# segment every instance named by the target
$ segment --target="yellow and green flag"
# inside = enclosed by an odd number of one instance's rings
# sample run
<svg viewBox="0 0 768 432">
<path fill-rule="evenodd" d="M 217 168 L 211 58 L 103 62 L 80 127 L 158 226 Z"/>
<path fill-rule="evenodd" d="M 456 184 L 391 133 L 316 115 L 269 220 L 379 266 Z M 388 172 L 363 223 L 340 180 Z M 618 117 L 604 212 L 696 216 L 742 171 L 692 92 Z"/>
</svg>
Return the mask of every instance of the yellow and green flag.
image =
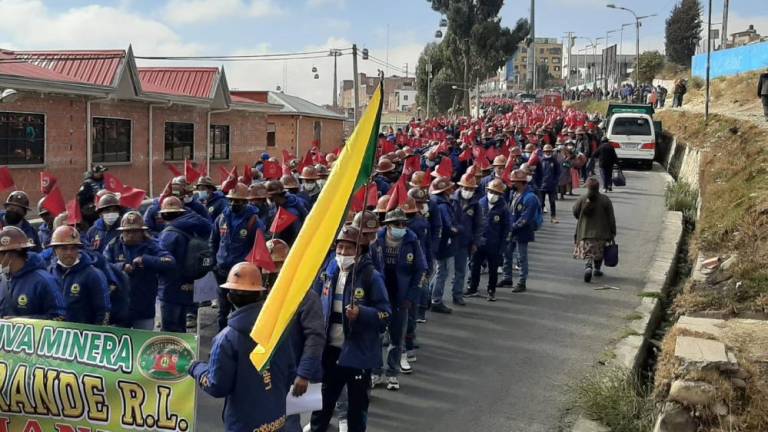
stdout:
<svg viewBox="0 0 768 432">
<path fill-rule="evenodd" d="M 382 84 L 380 84 L 371 98 L 367 108 L 340 154 L 315 204 L 306 219 L 250 334 L 257 345 L 250 355 L 251 361 L 258 370 L 264 370 L 311 286 L 315 280 L 335 239 L 338 229 L 344 221 L 351 195 L 368 182 L 374 167 L 382 104 Z"/>
</svg>

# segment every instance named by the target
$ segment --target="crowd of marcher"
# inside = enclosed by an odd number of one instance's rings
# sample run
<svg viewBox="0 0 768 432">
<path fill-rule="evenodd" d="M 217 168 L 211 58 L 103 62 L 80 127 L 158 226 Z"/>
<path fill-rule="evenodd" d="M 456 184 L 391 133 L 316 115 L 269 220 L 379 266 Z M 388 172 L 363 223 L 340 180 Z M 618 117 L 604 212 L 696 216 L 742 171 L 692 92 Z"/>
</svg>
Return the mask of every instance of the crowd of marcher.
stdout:
<svg viewBox="0 0 768 432">
<path fill-rule="evenodd" d="M 546 223 L 559 224 L 558 204 L 585 187 L 572 209 L 578 221 L 573 255 L 585 260 L 584 281 L 601 276 L 603 247 L 617 235 L 612 205 L 607 196 L 617 155 L 598 127 L 599 120 L 573 110 L 516 103 L 507 99 L 486 99 L 483 119 L 447 118 L 413 120 L 404 128 L 379 134 L 376 169 L 359 202 L 354 197 L 346 220 L 320 274 L 301 306 L 289 333 L 265 372 L 257 372 L 247 358 L 255 344 L 248 336 L 264 301 L 336 161 L 338 152 L 321 153 L 316 147 L 302 160 L 263 154 L 245 177 L 233 174 L 220 185 L 205 175 L 191 183 L 184 175 L 172 178 L 163 193 L 142 210 L 124 207 L 119 195 L 104 188 L 105 167 L 97 166 L 87 173 L 78 197 L 84 221 L 74 221 L 66 211 L 54 218 L 41 203 L 37 210 L 43 221 L 36 230 L 26 219 L 30 200 L 22 190 L 10 193 L 0 214 L 0 263 L 3 275 L 2 315 L 175 332 L 195 328 L 198 308 L 193 296 L 195 281 L 212 271 L 220 287 L 216 301 L 219 329 L 208 361 L 194 363 L 189 372 L 209 395 L 227 398 L 224 415 L 226 430 L 303 430 L 298 415 L 285 416 L 285 395 L 302 395 L 311 383 L 322 383 L 323 407 L 314 413 L 305 430 L 325 431 L 336 412 L 341 430 L 365 431 L 370 391 L 380 385 L 391 391 L 399 390 L 401 374 L 412 374 L 417 357 L 419 327 L 427 322 L 431 313 L 448 314 L 468 306 L 466 299 L 482 297 L 493 303 L 500 286 L 520 294 L 536 285 L 530 283 L 528 248 Z M 245 259 L 259 239 L 265 239 L 273 266 L 259 266 Z M 481 293 L 481 275 L 486 271 L 488 279 Z M 272 173 L 278 163 L 283 176 Z M 599 167 L 603 180 L 593 175 Z"/>
<path fill-rule="evenodd" d="M 588 100 L 592 99 L 600 101 L 604 100 L 619 101 L 626 103 L 645 103 L 653 105 L 656 108 L 664 108 L 669 90 L 661 84 L 657 85 L 646 84 L 636 87 L 629 83 L 625 83 L 620 86 L 616 86 L 606 90 L 600 87 L 592 89 L 593 88 L 574 89 L 566 90 L 563 95 L 565 100 L 575 101 Z M 684 80 L 676 80 L 674 83 L 673 94 L 673 107 L 682 106 L 682 96 L 687 92 L 687 82 Z"/>
</svg>

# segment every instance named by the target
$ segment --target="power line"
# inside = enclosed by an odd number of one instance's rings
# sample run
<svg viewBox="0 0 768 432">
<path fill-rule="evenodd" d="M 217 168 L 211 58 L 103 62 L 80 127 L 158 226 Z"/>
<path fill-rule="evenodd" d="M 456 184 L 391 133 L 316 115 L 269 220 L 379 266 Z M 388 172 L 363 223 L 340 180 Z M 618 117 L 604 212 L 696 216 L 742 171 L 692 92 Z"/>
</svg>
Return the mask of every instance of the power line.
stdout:
<svg viewBox="0 0 768 432">
<path fill-rule="evenodd" d="M 326 50 L 310 51 L 301 52 L 285 53 L 250 54 L 242 55 L 188 56 L 135 56 L 136 59 L 153 60 L 217 60 L 240 59 L 263 59 L 277 57 L 299 57 L 309 55 L 316 55 L 329 56 L 330 49 Z M 351 54 L 351 48 L 344 48 L 340 49 L 332 49 L 341 52 L 347 51 Z"/>
</svg>

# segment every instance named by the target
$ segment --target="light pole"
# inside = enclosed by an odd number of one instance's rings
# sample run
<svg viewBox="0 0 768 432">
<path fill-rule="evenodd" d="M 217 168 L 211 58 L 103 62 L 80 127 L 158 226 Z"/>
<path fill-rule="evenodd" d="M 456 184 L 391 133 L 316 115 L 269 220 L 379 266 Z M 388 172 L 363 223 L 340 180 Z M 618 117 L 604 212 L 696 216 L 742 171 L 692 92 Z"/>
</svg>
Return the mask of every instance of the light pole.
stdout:
<svg viewBox="0 0 768 432">
<path fill-rule="evenodd" d="M 597 70 L 597 63 L 596 65 L 597 57 L 597 51 L 599 47 L 599 41 L 606 38 L 601 37 L 597 37 L 599 38 L 595 38 L 595 43 L 593 51 L 593 59 L 594 71 L 593 76 L 593 90 L 596 89 L 598 79 Z M 602 73 L 602 59 L 601 62 L 601 68 L 600 72 Z M 602 58 L 602 52 L 601 54 L 601 60 Z M 607 39 L 606 44 L 607 46 Z"/>
<path fill-rule="evenodd" d="M 636 54 L 635 77 L 635 88 L 637 88 L 639 83 L 639 45 L 640 33 L 639 35 L 641 25 L 640 20 L 648 17 L 656 16 L 656 14 L 649 15 L 645 16 L 638 16 L 633 10 L 613 4 L 606 4 L 608 8 L 624 10 L 632 14 L 635 19 L 636 33 Z"/>
<path fill-rule="evenodd" d="M 627 24 L 622 24 L 620 34 L 619 56 L 619 75 L 623 77 L 624 70 L 623 64 L 624 66 L 624 64 L 622 56 L 623 48 L 623 32 L 625 27 L 633 25 L 632 23 L 625 23 Z"/>
</svg>

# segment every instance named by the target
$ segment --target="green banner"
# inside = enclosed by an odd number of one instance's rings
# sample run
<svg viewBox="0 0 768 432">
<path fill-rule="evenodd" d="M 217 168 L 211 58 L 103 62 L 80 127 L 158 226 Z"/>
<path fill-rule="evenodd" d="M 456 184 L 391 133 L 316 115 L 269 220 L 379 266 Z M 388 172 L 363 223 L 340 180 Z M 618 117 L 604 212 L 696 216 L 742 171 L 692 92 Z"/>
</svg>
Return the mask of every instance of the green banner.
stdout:
<svg viewBox="0 0 768 432">
<path fill-rule="evenodd" d="M 60 322 L 20 319 L 0 320 L 0 432 L 82 432 L 138 430 L 193 431 L 195 425 L 196 384 L 186 373 L 187 368 L 196 357 L 197 341 L 195 334 L 165 333 Z"/>
</svg>

